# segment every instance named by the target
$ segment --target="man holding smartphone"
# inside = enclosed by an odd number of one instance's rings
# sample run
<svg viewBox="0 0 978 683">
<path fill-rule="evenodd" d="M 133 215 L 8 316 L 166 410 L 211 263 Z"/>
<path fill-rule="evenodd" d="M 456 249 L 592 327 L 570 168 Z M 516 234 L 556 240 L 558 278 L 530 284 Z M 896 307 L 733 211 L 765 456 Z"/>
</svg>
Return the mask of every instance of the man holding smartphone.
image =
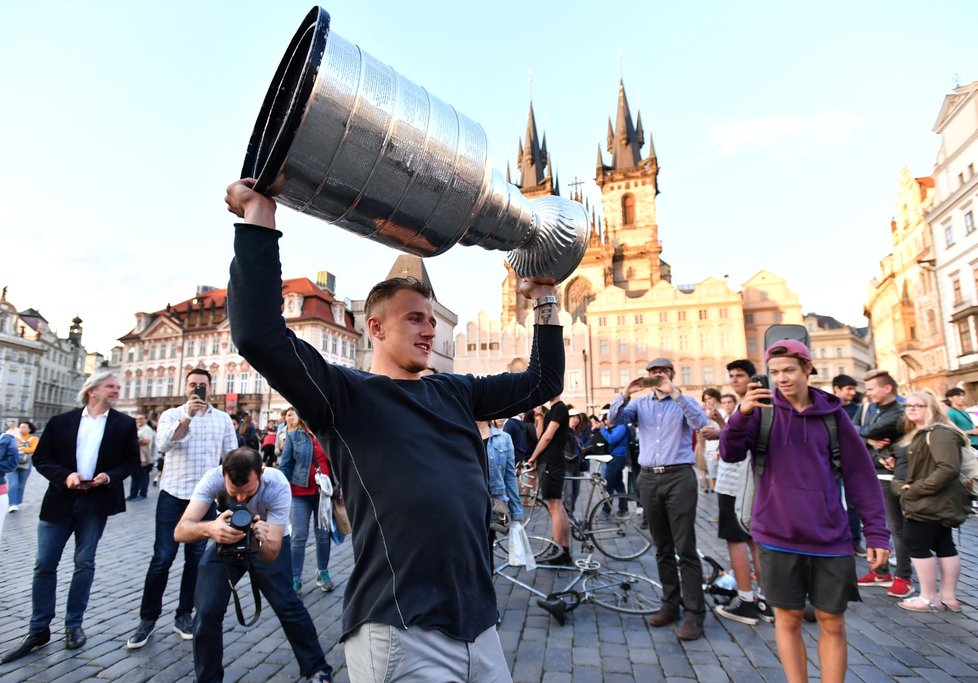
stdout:
<svg viewBox="0 0 978 683">
<path fill-rule="evenodd" d="M 212 380 L 210 374 L 201 367 L 188 372 L 186 387 L 187 402 L 181 406 L 164 411 L 159 420 L 156 441 L 158 451 L 165 455 L 166 465 L 162 473 L 156 513 L 154 552 L 146 576 L 140 611 L 140 624 L 127 642 L 127 649 L 138 649 L 146 644 L 162 611 L 162 602 L 170 569 L 178 550 L 178 544 L 174 539 L 174 531 L 189 503 L 195 486 L 205 473 L 220 464 L 224 454 L 238 447 L 237 437 L 229 415 L 207 403 Z M 185 543 L 185 560 L 173 629 L 185 640 L 193 639 L 193 621 L 192 616 L 198 564 L 205 550 L 206 541 Z M 212 508 L 205 519 L 213 519 L 216 513 Z"/>
<path fill-rule="evenodd" d="M 695 531 L 697 497 L 697 482 L 693 467 L 695 461 L 691 435 L 708 424 L 708 419 L 697 401 L 685 395 L 673 384 L 674 370 L 672 362 L 665 358 L 655 358 L 647 364 L 648 377 L 635 379 L 612 402 L 608 416 L 609 424 L 637 422 L 640 446 L 639 462 L 641 469 L 636 484 L 656 549 L 656 559 L 663 590 L 663 606 L 648 620 L 653 627 L 662 627 L 680 620 L 680 601 L 685 608 L 685 618 L 675 633 L 680 640 L 695 640 L 702 636 L 706 608 L 702 584 L 702 567 L 697 551 Z M 632 395 L 651 387 L 653 392 L 632 402 Z"/>
</svg>

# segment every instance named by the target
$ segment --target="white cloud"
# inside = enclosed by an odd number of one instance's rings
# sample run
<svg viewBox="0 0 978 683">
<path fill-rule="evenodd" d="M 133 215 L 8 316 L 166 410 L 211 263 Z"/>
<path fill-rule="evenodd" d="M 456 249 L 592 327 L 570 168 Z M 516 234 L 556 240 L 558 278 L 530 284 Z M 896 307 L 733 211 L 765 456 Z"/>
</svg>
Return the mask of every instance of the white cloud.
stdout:
<svg viewBox="0 0 978 683">
<path fill-rule="evenodd" d="M 826 112 L 813 116 L 791 116 L 763 117 L 715 124 L 710 127 L 705 145 L 719 157 L 730 157 L 742 152 L 751 153 L 767 153 L 777 157 L 796 157 L 803 156 L 815 148 L 843 140 L 863 123 L 860 117 L 844 112 Z"/>
</svg>

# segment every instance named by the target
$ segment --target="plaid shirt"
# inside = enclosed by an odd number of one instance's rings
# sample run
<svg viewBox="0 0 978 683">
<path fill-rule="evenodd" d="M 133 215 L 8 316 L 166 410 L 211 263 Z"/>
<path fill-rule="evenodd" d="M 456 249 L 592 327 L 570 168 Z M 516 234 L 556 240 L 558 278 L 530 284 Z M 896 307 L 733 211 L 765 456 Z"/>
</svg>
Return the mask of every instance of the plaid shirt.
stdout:
<svg viewBox="0 0 978 683">
<path fill-rule="evenodd" d="M 205 412 L 192 417 L 187 433 L 182 439 L 173 441 L 173 435 L 179 425 L 181 417 L 187 413 L 186 405 L 164 411 L 159 420 L 156 441 L 157 450 L 165 455 L 164 466 L 160 484 L 160 488 L 176 498 L 190 500 L 195 486 L 207 471 L 219 465 L 225 453 L 239 446 L 230 415 L 209 405 Z"/>
</svg>

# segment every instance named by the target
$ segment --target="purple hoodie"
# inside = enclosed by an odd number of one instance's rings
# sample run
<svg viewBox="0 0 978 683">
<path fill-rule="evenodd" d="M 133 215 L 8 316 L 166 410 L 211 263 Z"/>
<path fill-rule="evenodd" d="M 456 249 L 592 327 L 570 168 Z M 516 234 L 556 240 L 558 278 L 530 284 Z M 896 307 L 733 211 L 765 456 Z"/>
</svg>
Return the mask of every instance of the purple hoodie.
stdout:
<svg viewBox="0 0 978 683">
<path fill-rule="evenodd" d="M 845 412 L 839 399 L 818 389 L 808 388 L 812 404 L 801 413 L 797 412 L 778 390 L 774 391 L 774 416 L 763 474 L 758 485 L 752 514 L 751 535 L 759 543 L 781 549 L 808 554 L 844 556 L 853 554 L 852 538 L 846 513 L 841 502 L 831 464 L 829 434 L 821 416 L 836 413 L 841 458 L 840 462 L 845 489 L 862 519 L 867 547 L 889 548 L 889 539 L 881 490 L 873 464 L 865 446 Z M 720 452 L 723 461 L 736 462 L 743 460 L 754 445 L 760 422 L 757 408 L 748 417 L 735 410 L 720 435 Z"/>
</svg>

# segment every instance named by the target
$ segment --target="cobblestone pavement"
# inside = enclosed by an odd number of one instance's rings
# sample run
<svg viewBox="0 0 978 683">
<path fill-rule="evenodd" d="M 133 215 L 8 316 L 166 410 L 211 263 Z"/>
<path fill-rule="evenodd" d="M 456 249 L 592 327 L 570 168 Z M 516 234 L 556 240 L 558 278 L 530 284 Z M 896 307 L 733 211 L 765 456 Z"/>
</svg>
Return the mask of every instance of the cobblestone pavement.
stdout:
<svg viewBox="0 0 978 683">
<path fill-rule="evenodd" d="M 535 603 L 535 595 L 504 580 L 497 579 L 497 594 L 502 616 L 500 639 L 517 683 L 693 681 L 784 681 L 776 654 L 773 627 L 762 622 L 753 627 L 708 616 L 703 639 L 683 644 L 675 638 L 672 627 L 652 630 L 640 617 L 622 616 L 592 605 L 581 605 L 561 626 Z M 141 650 L 127 651 L 125 641 L 137 625 L 139 600 L 152 548 L 153 514 L 158 489 L 152 488 L 149 500 L 130 502 L 128 512 L 110 518 L 98 551 L 96 577 L 85 622 L 88 644 L 77 652 L 64 649 L 62 638 L 17 662 L 0 666 L 0 680 L 9 683 L 20 681 L 180 681 L 193 679 L 191 646 L 171 630 L 183 558 L 176 560 L 164 600 L 164 615 L 149 643 Z M 978 681 L 978 519 L 972 518 L 955 535 L 963 565 L 959 593 L 964 613 L 917 614 L 901 611 L 883 589 L 863 589 L 863 603 L 852 605 L 848 613 L 849 681 Z M 46 481 L 34 471 L 28 481 L 26 503 L 17 514 L 8 514 L 0 543 L 0 652 L 14 647 L 26 632 L 30 610 L 31 576 L 35 553 L 37 513 Z M 239 626 L 230 608 L 225 622 L 225 680 L 247 682 L 296 680 L 299 670 L 276 618 L 267 605 L 258 625 L 249 629 Z M 333 549 L 330 570 L 340 589 L 330 595 L 320 592 L 313 583 L 315 564 L 312 543 L 308 548 L 303 599 L 314 620 L 330 663 L 338 670 L 337 681 L 347 681 L 342 649 L 337 643 L 343 587 L 353 562 L 349 542 Z M 726 555 L 715 535 L 716 495 L 701 494 L 697 530 L 701 550 L 720 559 Z M 542 569 L 519 576 L 545 593 L 567 582 L 570 573 Z M 70 541 L 61 565 L 55 630 L 60 630 L 73 547 Z M 607 562 L 608 566 L 657 576 L 652 552 L 632 562 Z M 810 656 L 814 656 L 814 624 L 804 625 Z M 816 662 L 810 661 L 810 675 L 817 677 Z M 244 605 L 250 615 L 250 588 Z"/>
</svg>

